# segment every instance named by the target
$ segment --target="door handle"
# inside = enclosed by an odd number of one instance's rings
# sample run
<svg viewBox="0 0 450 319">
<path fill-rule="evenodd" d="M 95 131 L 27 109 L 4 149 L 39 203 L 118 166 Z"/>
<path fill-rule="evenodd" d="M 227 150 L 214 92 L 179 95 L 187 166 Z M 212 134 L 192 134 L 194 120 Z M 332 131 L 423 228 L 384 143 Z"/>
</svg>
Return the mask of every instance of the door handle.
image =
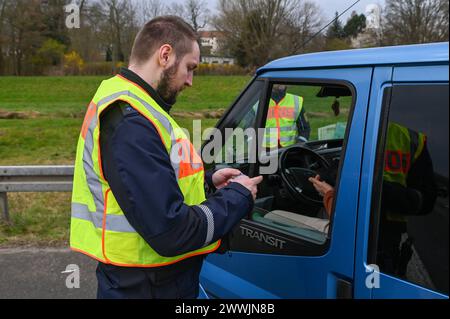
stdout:
<svg viewBox="0 0 450 319">
<path fill-rule="evenodd" d="M 341 279 L 337 279 L 336 286 L 336 298 L 339 299 L 352 299 L 353 297 L 353 287 L 352 283 L 346 280 Z"/>
</svg>

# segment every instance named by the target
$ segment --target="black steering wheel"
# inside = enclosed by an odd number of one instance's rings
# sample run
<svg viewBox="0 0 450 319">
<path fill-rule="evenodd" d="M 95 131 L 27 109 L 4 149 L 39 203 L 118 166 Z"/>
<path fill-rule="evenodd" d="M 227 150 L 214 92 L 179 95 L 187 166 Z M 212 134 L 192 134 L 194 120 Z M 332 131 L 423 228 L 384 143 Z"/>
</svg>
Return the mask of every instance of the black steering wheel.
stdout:
<svg viewBox="0 0 450 319">
<path fill-rule="evenodd" d="M 299 145 L 295 145 L 283 150 L 280 156 L 279 161 L 280 175 L 289 193 L 296 199 L 309 205 L 318 206 L 323 205 L 323 200 L 319 193 L 315 189 L 312 184 L 308 179 L 317 175 L 319 170 L 322 171 L 327 169 L 330 167 L 330 163 L 322 156 L 313 150 Z"/>
</svg>

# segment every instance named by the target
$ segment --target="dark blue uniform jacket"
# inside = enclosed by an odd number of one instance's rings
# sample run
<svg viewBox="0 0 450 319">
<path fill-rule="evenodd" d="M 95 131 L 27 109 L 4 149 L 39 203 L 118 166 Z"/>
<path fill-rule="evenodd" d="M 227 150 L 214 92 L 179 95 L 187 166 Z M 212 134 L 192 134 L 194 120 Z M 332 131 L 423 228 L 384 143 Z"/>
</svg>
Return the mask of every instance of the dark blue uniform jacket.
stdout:
<svg viewBox="0 0 450 319">
<path fill-rule="evenodd" d="M 242 185 L 235 183 L 214 192 L 199 206 L 189 206 L 183 203 L 183 196 L 180 189 L 168 154 L 154 125 L 125 102 L 118 101 L 102 113 L 100 120 L 100 142 L 103 172 L 117 201 L 129 222 L 154 250 L 162 256 L 174 256 L 198 249 L 221 238 L 229 232 L 236 223 L 251 211 L 253 204 L 251 193 Z M 195 256 L 169 266 L 154 268 L 124 268 L 100 263 L 97 272 L 99 283 L 99 297 L 187 297 L 198 288 L 198 273 L 201 267 L 203 256 Z M 122 69 L 120 75 L 142 87 L 167 113 L 171 106 L 165 103 L 149 85 L 137 75 L 128 69 Z M 206 172 L 206 180 L 212 188 L 211 179 L 212 172 Z M 164 279 L 170 286 L 161 285 L 156 277 Z"/>
</svg>

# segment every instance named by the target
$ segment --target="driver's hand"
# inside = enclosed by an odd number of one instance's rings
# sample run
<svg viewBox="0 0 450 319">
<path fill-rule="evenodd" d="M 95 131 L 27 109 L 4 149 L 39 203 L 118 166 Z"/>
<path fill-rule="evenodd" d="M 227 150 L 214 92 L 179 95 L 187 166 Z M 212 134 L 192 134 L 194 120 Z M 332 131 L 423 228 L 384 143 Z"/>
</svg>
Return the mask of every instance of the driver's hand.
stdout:
<svg viewBox="0 0 450 319">
<path fill-rule="evenodd" d="M 263 176 L 259 176 L 251 178 L 243 174 L 231 180 L 231 182 L 239 183 L 240 184 L 247 188 L 252 194 L 253 200 L 257 199 L 256 198 L 257 192 L 257 185 L 263 180 Z"/>
<path fill-rule="evenodd" d="M 330 191 L 333 191 L 334 189 L 332 186 L 327 183 L 323 181 L 320 181 L 320 177 L 321 176 L 317 175 L 313 178 L 311 176 L 308 180 L 312 183 L 317 192 L 322 196 L 323 196 Z"/>
</svg>

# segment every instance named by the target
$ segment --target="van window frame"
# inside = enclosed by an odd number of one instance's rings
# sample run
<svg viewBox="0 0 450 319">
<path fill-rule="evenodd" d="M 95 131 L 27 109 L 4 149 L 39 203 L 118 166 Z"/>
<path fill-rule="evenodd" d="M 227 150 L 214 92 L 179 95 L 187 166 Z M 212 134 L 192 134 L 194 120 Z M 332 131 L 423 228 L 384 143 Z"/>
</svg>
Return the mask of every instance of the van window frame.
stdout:
<svg viewBox="0 0 450 319">
<path fill-rule="evenodd" d="M 394 91 L 396 87 L 421 86 L 449 86 L 449 81 L 419 81 L 401 82 L 392 82 L 389 86 L 384 89 L 380 115 L 380 121 L 378 130 L 376 154 L 372 188 L 369 223 L 369 232 L 367 250 L 367 264 L 377 264 L 377 257 L 379 238 L 381 211 L 381 202 L 383 175 L 384 165 L 377 165 L 381 157 L 384 164 L 384 152 L 386 144 L 390 110 L 391 110 Z M 436 293 L 445 294 L 445 292 L 434 290 L 430 288 L 419 284 L 406 278 L 400 278 L 393 274 L 387 273 L 380 269 L 380 272 L 396 279 L 396 280 L 403 281 L 409 284 L 416 285 L 424 289 L 428 289 Z"/>
<path fill-rule="evenodd" d="M 256 81 L 264 81 L 265 85 L 259 101 L 257 113 L 253 127 L 258 133 L 258 128 L 263 128 L 267 116 L 269 101 L 273 85 L 275 84 L 320 86 L 324 84 L 339 85 L 347 87 L 350 91 L 352 95 L 352 99 L 348 116 L 347 126 L 343 140 L 341 155 L 342 157 L 339 164 L 336 180 L 335 193 L 335 199 L 332 206 L 332 214 L 330 220 L 330 227 L 325 242 L 319 244 L 282 230 L 250 220 L 248 216 L 243 219 L 232 231 L 225 245 L 230 250 L 241 252 L 247 252 L 265 254 L 273 254 L 295 256 L 322 256 L 326 254 L 330 247 L 334 221 L 334 213 L 337 199 L 339 198 L 339 182 L 341 179 L 341 174 L 345 160 L 349 135 L 357 99 L 357 91 L 354 85 L 350 81 L 325 78 L 318 79 L 314 78 L 265 77 L 262 73 L 261 75 L 253 79 L 252 83 Z M 254 239 L 252 242 L 244 241 L 236 244 L 236 238 L 242 238 L 242 228 L 248 228 L 268 234 L 272 234 L 279 238 L 288 241 L 293 246 L 282 250 L 276 248 L 272 248 L 267 245 L 259 245 Z M 221 131 L 226 127 L 222 125 L 232 122 L 225 118 L 232 114 L 232 110 L 243 94 L 243 92 L 220 122 L 216 125 Z M 249 165 L 249 176 L 255 176 L 260 163 L 258 158 L 257 162 Z M 258 135 L 257 144 L 257 148 L 258 155 L 261 150 L 262 144 L 262 136 Z"/>
</svg>

